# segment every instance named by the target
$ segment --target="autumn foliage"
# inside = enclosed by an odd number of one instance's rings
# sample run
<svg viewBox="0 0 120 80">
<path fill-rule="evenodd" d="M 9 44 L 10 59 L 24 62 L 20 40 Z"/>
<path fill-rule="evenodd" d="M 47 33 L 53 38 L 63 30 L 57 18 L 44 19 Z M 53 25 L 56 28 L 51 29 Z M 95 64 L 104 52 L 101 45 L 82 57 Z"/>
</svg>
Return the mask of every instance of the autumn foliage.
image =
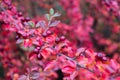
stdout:
<svg viewBox="0 0 120 80">
<path fill-rule="evenodd" d="M 120 80 L 120 5 L 120 0 L 23 0 L 0 0 L 0 80 Z"/>
</svg>

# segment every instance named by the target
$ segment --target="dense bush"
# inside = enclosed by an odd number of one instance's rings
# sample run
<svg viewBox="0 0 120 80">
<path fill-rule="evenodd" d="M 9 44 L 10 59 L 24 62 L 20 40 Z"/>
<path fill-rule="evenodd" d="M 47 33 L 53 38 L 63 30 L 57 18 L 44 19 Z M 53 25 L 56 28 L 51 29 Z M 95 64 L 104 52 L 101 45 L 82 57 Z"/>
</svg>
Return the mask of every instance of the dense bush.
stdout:
<svg viewBox="0 0 120 80">
<path fill-rule="evenodd" d="M 0 80 L 120 80 L 120 40 L 120 5 L 120 0 L 23 0 L 0 0 Z"/>
</svg>

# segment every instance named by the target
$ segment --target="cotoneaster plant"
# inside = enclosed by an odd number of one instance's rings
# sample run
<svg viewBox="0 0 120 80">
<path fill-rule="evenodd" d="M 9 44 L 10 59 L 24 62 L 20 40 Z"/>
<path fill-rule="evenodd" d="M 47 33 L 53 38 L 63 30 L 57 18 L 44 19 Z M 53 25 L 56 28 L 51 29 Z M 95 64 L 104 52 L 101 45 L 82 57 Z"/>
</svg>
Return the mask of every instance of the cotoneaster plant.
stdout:
<svg viewBox="0 0 120 80">
<path fill-rule="evenodd" d="M 26 50 L 25 56 L 27 57 L 25 64 L 25 68 L 22 73 L 16 72 L 11 71 L 8 75 L 10 76 L 5 80 L 63 80 L 112 80 L 118 80 L 120 79 L 119 74 L 120 76 L 120 64 L 115 61 L 116 60 L 110 59 L 103 53 L 101 52 L 95 52 L 89 48 L 83 47 L 78 48 L 77 46 L 73 44 L 75 42 L 71 42 L 64 36 L 59 36 L 54 30 L 60 22 L 61 21 L 56 20 L 55 18 L 60 16 L 60 14 L 56 12 L 51 8 L 48 14 L 45 15 L 47 19 L 43 20 L 40 20 L 36 22 L 32 21 L 29 17 L 24 17 L 21 12 L 17 12 L 17 10 L 15 6 L 11 4 L 11 1 L 7 0 L 2 0 L 0 3 L 0 7 L 1 11 L 0 16 L 0 21 L 3 22 L 1 26 L 2 26 L 3 31 L 8 31 L 16 34 L 16 43 L 20 45 L 22 49 Z M 9 54 L 17 54 L 13 52 Z M 0 54 L 3 54 L 2 50 Z M 6 48 L 3 50 L 7 50 Z"/>
</svg>

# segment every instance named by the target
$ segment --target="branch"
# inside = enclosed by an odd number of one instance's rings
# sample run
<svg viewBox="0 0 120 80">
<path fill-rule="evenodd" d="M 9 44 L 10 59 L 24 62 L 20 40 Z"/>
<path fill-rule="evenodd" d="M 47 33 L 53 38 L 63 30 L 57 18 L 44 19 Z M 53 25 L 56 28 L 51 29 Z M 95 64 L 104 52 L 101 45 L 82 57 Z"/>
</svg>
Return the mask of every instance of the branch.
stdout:
<svg viewBox="0 0 120 80">
<path fill-rule="evenodd" d="M 84 67 L 86 66 L 80 65 L 76 60 L 75 62 L 74 58 L 71 58 L 61 53 L 59 54 L 58 55 L 58 56 L 62 56 L 69 60 L 71 60 L 76 63 L 77 67 L 85 69 L 93 73 L 94 73 L 94 71 L 89 69 L 90 68 Z"/>
</svg>

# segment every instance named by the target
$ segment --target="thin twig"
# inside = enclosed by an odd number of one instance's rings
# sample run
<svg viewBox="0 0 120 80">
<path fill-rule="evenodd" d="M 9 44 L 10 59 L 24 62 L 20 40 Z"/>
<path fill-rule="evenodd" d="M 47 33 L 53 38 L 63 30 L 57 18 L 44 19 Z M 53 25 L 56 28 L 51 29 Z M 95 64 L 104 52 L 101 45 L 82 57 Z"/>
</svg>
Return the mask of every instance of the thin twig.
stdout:
<svg viewBox="0 0 120 80">
<path fill-rule="evenodd" d="M 89 69 L 89 68 L 84 67 L 86 66 L 81 65 L 76 61 L 74 59 L 67 56 L 61 53 L 59 54 L 58 55 L 58 56 L 62 56 L 69 60 L 71 60 L 76 63 L 77 67 L 79 67 L 87 70 L 93 73 L 94 73 L 94 71 Z"/>
</svg>

